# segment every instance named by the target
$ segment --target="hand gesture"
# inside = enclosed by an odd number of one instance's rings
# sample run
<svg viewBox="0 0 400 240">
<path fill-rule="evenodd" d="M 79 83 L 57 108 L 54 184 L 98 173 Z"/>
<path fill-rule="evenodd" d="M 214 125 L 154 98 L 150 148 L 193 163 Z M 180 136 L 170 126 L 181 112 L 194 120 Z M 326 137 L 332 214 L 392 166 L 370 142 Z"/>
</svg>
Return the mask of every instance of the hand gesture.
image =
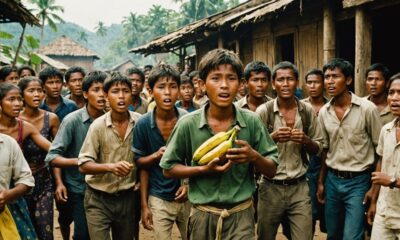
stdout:
<svg viewBox="0 0 400 240">
<path fill-rule="evenodd" d="M 67 202 L 68 198 L 68 193 L 66 188 L 64 184 L 61 183 L 56 185 L 55 196 L 55 200 L 60 203 L 64 203 Z"/>
<path fill-rule="evenodd" d="M 178 189 L 176 193 L 175 194 L 175 200 L 180 203 L 185 202 L 187 200 L 188 186 L 186 185 L 181 185 Z"/>
<path fill-rule="evenodd" d="M 5 206 L 8 202 L 7 198 L 8 192 L 8 190 L 4 189 L 5 190 L 0 190 L 0 212 L 2 212 L 4 210 Z"/>
<path fill-rule="evenodd" d="M 372 173 L 372 177 L 371 179 L 373 184 L 385 186 L 389 186 L 390 185 L 390 181 L 391 177 L 384 173 L 380 172 L 374 172 Z"/>
<path fill-rule="evenodd" d="M 309 142 L 310 140 L 310 139 L 302 130 L 298 129 L 292 129 L 291 131 L 291 135 L 290 140 L 296 143 L 301 144 L 305 144 Z"/>
<path fill-rule="evenodd" d="M 237 163 L 241 163 L 252 162 L 256 160 L 259 156 L 259 155 L 246 141 L 240 140 L 236 140 L 235 143 L 241 147 L 237 148 L 232 148 L 228 149 L 226 156 L 226 158 L 233 162 Z"/>
<path fill-rule="evenodd" d="M 121 162 L 113 163 L 111 166 L 111 172 L 115 175 L 120 177 L 124 177 L 128 175 L 131 171 L 133 167 L 133 164 L 126 161 L 119 161 Z"/>
<path fill-rule="evenodd" d="M 286 142 L 291 140 L 291 128 L 289 127 L 281 127 L 279 128 L 271 134 L 272 139 L 276 142 L 282 142 L 280 143 Z"/>
<path fill-rule="evenodd" d="M 224 173 L 228 171 L 232 166 L 232 161 L 228 160 L 229 161 L 224 162 L 222 158 L 215 158 L 206 165 L 203 167 L 205 167 L 205 171 L 209 173 Z M 221 164 L 223 165 L 220 165 Z"/>
<path fill-rule="evenodd" d="M 372 226 L 373 222 L 376 212 L 376 203 L 371 203 L 368 210 L 367 214 L 367 218 L 368 224 Z"/>
<path fill-rule="evenodd" d="M 322 205 L 323 204 L 325 203 L 325 199 L 324 186 L 322 183 L 318 183 L 317 190 L 317 197 L 318 203 L 319 201 Z"/>
<path fill-rule="evenodd" d="M 158 160 L 159 161 L 162 157 L 166 149 L 166 147 L 164 146 L 160 148 L 157 152 L 153 153 L 154 158 Z"/>
<path fill-rule="evenodd" d="M 153 224 L 152 213 L 149 207 L 145 206 L 147 207 L 142 207 L 142 211 L 141 218 L 142 218 L 141 220 L 144 228 L 148 230 L 153 230 Z"/>
</svg>

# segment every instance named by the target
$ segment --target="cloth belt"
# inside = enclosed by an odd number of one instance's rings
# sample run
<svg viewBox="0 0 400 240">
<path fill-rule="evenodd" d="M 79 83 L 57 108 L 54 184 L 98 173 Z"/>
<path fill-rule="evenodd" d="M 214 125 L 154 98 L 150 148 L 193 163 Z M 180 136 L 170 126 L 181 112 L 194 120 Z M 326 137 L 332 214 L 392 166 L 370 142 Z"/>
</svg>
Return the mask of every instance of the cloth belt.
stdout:
<svg viewBox="0 0 400 240">
<path fill-rule="evenodd" d="M 93 188 L 88 185 L 86 185 L 89 190 L 100 195 L 102 195 L 108 197 L 121 197 L 129 193 L 133 193 L 134 191 L 133 187 L 128 189 L 122 190 L 112 193 L 110 193 L 99 190 Z"/>
<path fill-rule="evenodd" d="M 285 180 L 278 180 L 266 178 L 264 175 L 264 178 L 265 180 L 274 184 L 279 185 L 289 186 L 290 185 L 295 185 L 305 180 L 306 179 L 306 175 L 303 175 L 297 178 Z"/>
<path fill-rule="evenodd" d="M 328 171 L 332 172 L 333 174 L 339 178 L 345 179 L 349 179 L 362 175 L 371 173 L 371 169 L 369 169 L 369 168 L 365 170 L 360 172 L 346 171 L 342 171 L 338 170 L 328 167 Z"/>
<path fill-rule="evenodd" d="M 194 205 L 193 207 L 201 211 L 214 214 L 218 216 L 220 216 L 219 217 L 216 230 L 216 240 L 221 240 L 221 236 L 223 223 L 223 219 L 228 217 L 232 214 L 245 210 L 251 207 L 252 207 L 253 203 L 251 198 L 249 198 L 249 199 L 243 202 L 228 210 L 229 209 L 220 209 L 212 206 L 204 205 Z"/>
</svg>

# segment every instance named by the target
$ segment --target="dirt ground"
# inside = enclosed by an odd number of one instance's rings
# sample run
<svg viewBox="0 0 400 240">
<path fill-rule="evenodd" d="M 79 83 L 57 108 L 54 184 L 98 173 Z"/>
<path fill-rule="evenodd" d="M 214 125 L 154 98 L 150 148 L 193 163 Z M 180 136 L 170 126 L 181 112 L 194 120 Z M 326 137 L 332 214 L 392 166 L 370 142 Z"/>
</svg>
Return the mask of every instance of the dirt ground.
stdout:
<svg viewBox="0 0 400 240">
<path fill-rule="evenodd" d="M 62 237 L 60 231 L 59 225 L 57 220 L 58 216 L 58 212 L 55 208 L 54 221 L 54 232 L 55 240 L 62 240 Z M 145 229 L 141 226 L 139 238 L 139 240 L 154 240 L 153 234 L 149 231 Z M 317 223 L 317 228 L 314 236 L 314 240 L 321 240 L 326 239 L 326 234 L 320 232 L 320 231 Z M 177 240 L 181 239 L 179 232 L 175 224 L 174 226 L 172 236 L 172 240 Z M 286 240 L 286 238 L 282 233 L 281 229 L 279 229 L 276 240 Z M 72 239 L 73 231 L 73 227 L 72 225 L 71 235 L 71 239 Z"/>
</svg>

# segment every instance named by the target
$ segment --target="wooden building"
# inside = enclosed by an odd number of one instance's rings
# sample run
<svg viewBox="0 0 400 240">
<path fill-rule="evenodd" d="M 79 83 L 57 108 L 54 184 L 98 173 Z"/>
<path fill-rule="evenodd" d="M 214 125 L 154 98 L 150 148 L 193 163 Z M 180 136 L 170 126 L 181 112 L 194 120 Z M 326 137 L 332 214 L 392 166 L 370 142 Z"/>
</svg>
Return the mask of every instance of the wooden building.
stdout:
<svg viewBox="0 0 400 240">
<path fill-rule="evenodd" d="M 57 61 L 61 62 L 70 67 L 73 66 L 78 66 L 82 67 L 88 71 L 94 70 L 94 61 L 101 58 L 94 52 L 84 47 L 78 43 L 67 37 L 63 35 L 52 42 L 45 46 L 40 47 L 38 51 L 40 54 L 45 55 Z"/>
<path fill-rule="evenodd" d="M 136 67 L 136 65 L 134 64 L 132 60 L 128 59 L 112 67 L 110 70 L 114 71 L 118 71 L 122 73 L 125 73 L 127 69 L 134 67 Z"/>
<path fill-rule="evenodd" d="M 238 53 L 244 64 L 254 60 L 264 61 L 271 67 L 283 60 L 291 61 L 299 67 L 301 83 L 303 86 L 303 77 L 308 70 L 315 67 L 320 68 L 330 59 L 337 57 L 343 58 L 350 61 L 355 66 L 354 89 L 357 94 L 364 95 L 365 91 L 364 80 L 365 71 L 371 63 L 381 62 L 388 66 L 392 73 L 400 72 L 400 61 L 396 60 L 400 53 L 400 45 L 397 36 L 390 31 L 396 29 L 397 14 L 400 10 L 400 0 L 252 0 L 242 3 L 236 7 L 190 24 L 166 35 L 153 40 L 145 45 L 131 49 L 130 51 L 147 55 L 163 52 L 174 52 L 184 58 L 186 53 L 186 47 L 194 45 L 196 50 L 196 63 L 207 52 L 215 48 L 225 48 L 230 49 Z"/>
</svg>

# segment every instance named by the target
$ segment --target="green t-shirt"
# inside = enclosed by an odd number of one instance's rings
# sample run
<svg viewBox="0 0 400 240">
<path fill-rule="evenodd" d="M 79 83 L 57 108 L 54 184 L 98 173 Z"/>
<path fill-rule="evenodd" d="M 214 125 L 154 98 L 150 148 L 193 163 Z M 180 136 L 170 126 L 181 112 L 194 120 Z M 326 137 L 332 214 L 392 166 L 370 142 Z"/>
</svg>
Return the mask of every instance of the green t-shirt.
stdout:
<svg viewBox="0 0 400 240">
<path fill-rule="evenodd" d="M 192 204 L 232 204 L 239 203 L 252 197 L 256 187 L 253 172 L 254 166 L 246 162 L 246 164 L 234 164 L 230 170 L 225 173 L 220 173 L 212 175 L 205 175 L 193 177 L 189 179 L 189 199 Z M 201 144 L 214 135 L 207 122 L 206 115 L 207 105 L 198 110 L 186 115 L 179 120 L 173 131 L 167 144 L 167 148 L 160 162 L 161 169 L 171 169 L 176 164 L 181 164 L 189 166 L 197 166 L 197 163 L 192 161 L 192 157 L 194 152 Z M 270 158 L 278 164 L 278 152 L 275 144 L 267 132 L 258 116 L 254 113 L 248 110 L 235 107 L 235 120 L 232 126 L 237 125 L 241 128 L 238 134 L 238 139 L 246 141 L 257 151 L 263 156 Z"/>
</svg>

